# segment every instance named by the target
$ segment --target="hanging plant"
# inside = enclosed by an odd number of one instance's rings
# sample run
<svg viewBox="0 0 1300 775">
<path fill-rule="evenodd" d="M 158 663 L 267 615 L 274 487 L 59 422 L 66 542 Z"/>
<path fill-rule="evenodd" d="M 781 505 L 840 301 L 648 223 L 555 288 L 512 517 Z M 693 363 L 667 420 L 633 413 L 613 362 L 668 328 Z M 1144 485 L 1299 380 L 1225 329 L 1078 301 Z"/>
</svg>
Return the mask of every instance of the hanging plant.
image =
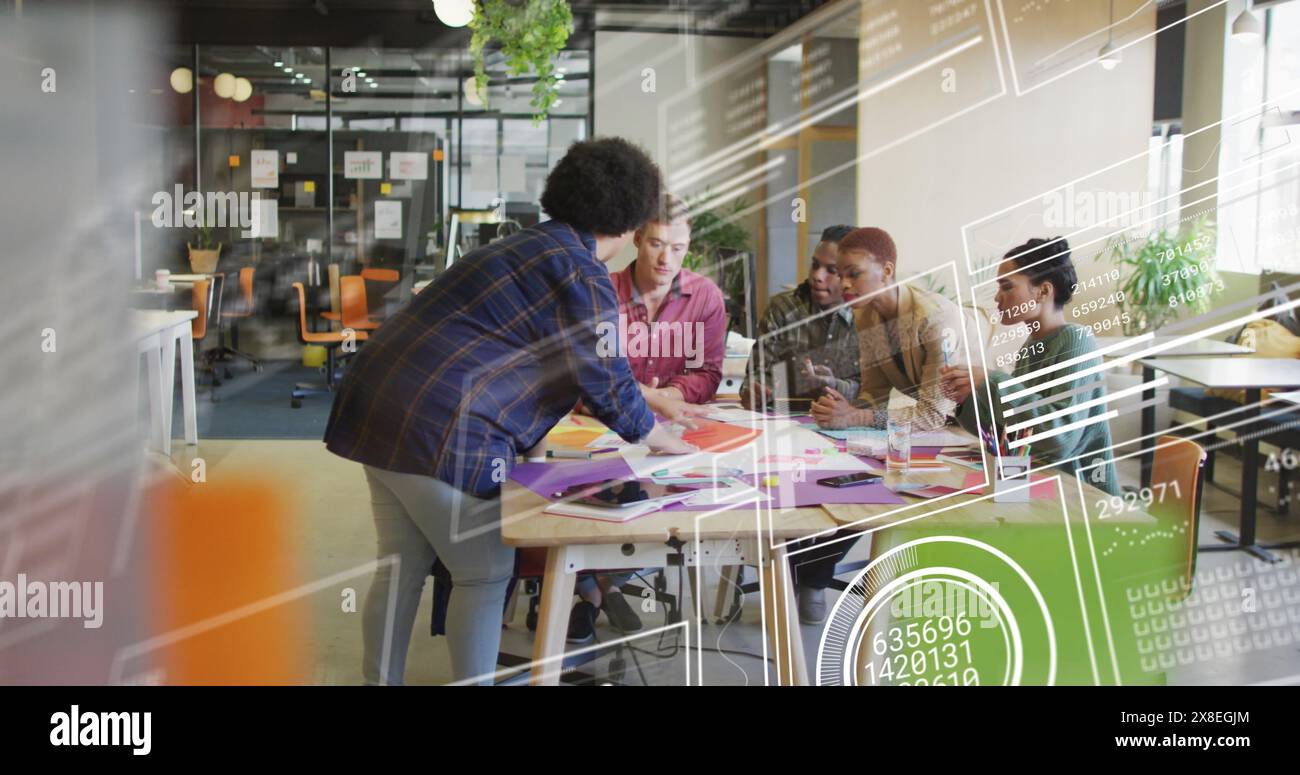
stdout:
<svg viewBox="0 0 1300 775">
<path fill-rule="evenodd" d="M 508 73 L 514 77 L 534 72 L 537 79 L 533 86 L 530 103 L 534 110 L 534 126 L 545 119 L 558 94 L 554 57 L 564 48 L 573 29 L 573 17 L 568 3 L 562 0 L 479 0 L 469 26 L 472 32 L 470 52 L 474 59 L 476 92 L 486 106 L 488 78 L 484 64 L 484 49 L 491 42 L 495 42 L 505 58 Z"/>
</svg>

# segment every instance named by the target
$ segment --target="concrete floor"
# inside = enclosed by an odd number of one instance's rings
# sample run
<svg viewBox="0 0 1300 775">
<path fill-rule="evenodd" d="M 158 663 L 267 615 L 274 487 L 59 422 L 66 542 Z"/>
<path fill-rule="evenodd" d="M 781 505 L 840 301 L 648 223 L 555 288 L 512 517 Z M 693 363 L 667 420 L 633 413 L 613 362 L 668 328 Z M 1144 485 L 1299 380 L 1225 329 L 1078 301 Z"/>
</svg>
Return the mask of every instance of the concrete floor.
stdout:
<svg viewBox="0 0 1300 775">
<path fill-rule="evenodd" d="M 361 643 L 360 606 L 369 584 L 376 546 L 366 487 L 360 466 L 329 454 L 318 441 L 234 441 L 208 440 L 195 449 L 179 445 L 172 458 L 181 471 L 190 471 L 189 461 L 197 455 L 206 460 L 208 484 L 257 476 L 274 483 L 299 510 L 290 520 L 306 574 L 304 594 L 314 614 L 314 626 L 308 638 L 315 684 L 360 684 Z M 758 596 L 748 595 L 739 621 L 725 627 L 706 623 L 701 636 L 706 649 L 720 647 L 737 653 L 675 651 L 670 658 L 638 652 L 641 672 L 627 655 L 626 682 L 662 684 L 683 683 L 685 658 L 698 659 L 699 674 L 707 684 L 761 685 L 765 680 Z M 1300 644 L 1196 664 L 1168 672 L 1169 684 L 1242 684 L 1300 675 Z M 407 684 L 436 685 L 452 681 L 445 638 L 429 637 L 430 593 L 427 585 L 409 651 L 406 673 Z M 1213 530 L 1236 527 L 1238 499 L 1216 488 L 1206 487 L 1200 542 L 1214 543 Z M 521 600 L 515 619 L 503 632 L 502 651 L 525 656 L 531 654 L 531 635 L 523 624 L 527 603 Z M 1261 537 L 1267 539 L 1300 538 L 1300 515 L 1284 520 L 1261 508 L 1259 519 Z M 1267 566 L 1240 553 L 1201 553 L 1199 568 Z M 1235 460 L 1221 458 L 1215 479 L 1225 483 L 1239 481 L 1239 468 Z M 657 634 L 633 641 L 643 650 L 673 652 L 673 634 L 661 645 Z M 815 660 L 821 627 L 802 627 L 805 649 L 810 662 Z M 717 573 L 706 569 L 704 600 L 706 615 L 711 610 Z M 859 541 L 849 559 L 865 558 L 869 551 L 868 541 Z M 344 611 L 340 601 L 355 592 L 358 613 Z M 1133 482 L 1137 469 L 1128 463 L 1121 465 L 1121 480 Z M 1261 498 L 1269 499 L 1273 475 L 1262 475 Z M 644 614 L 647 628 L 662 626 L 662 614 Z M 596 661 L 593 672 L 604 677 L 611 657 Z M 602 640 L 618 637 L 602 620 L 598 633 Z"/>
</svg>

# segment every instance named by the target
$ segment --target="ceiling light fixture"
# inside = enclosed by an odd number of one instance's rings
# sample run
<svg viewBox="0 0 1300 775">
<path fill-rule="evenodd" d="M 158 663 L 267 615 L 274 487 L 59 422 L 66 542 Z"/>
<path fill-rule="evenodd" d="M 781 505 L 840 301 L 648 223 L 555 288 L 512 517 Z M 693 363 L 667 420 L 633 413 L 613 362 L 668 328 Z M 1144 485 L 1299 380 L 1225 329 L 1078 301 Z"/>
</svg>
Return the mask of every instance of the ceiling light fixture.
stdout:
<svg viewBox="0 0 1300 775">
<path fill-rule="evenodd" d="M 221 73 L 214 79 L 213 86 L 214 91 L 217 96 L 223 98 L 230 98 L 234 95 L 236 87 L 236 77 L 230 73 Z"/>
<path fill-rule="evenodd" d="M 1247 0 L 1246 8 L 1235 18 L 1231 26 L 1231 33 L 1234 39 L 1244 43 L 1252 44 L 1256 43 L 1262 38 L 1263 30 L 1263 25 L 1260 19 L 1252 11 L 1252 3 Z"/>
<path fill-rule="evenodd" d="M 182 67 L 178 67 L 171 72 L 169 80 L 171 87 L 177 92 L 181 94 L 186 94 L 192 91 L 193 87 L 193 72 L 188 68 Z"/>
<path fill-rule="evenodd" d="M 246 78 L 240 77 L 236 79 L 235 90 L 233 94 L 234 101 L 239 102 L 243 102 L 247 100 L 251 97 L 253 90 L 252 83 Z"/>
<path fill-rule="evenodd" d="M 1114 0 L 1110 1 L 1110 24 L 1107 29 L 1108 31 L 1108 41 L 1098 52 L 1098 61 L 1103 68 L 1108 71 L 1113 70 L 1122 62 L 1122 55 L 1119 49 L 1115 45 L 1113 40 L 1114 16 Z"/>
<path fill-rule="evenodd" d="M 465 102 L 471 106 L 480 107 L 484 104 L 477 88 L 475 76 L 470 76 L 463 81 L 462 88 Z"/>
<path fill-rule="evenodd" d="M 473 0 L 433 0 L 435 14 L 442 23 L 449 27 L 457 28 L 466 26 L 472 19 L 474 15 L 474 5 Z"/>
</svg>

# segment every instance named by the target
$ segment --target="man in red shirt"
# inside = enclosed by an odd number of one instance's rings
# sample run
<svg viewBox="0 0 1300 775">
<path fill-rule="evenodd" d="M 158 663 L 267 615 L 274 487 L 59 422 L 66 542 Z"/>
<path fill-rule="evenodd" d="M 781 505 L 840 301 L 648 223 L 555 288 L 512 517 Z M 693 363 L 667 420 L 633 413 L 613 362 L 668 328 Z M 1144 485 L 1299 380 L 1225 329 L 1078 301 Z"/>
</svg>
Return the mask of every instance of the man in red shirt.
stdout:
<svg viewBox="0 0 1300 775">
<path fill-rule="evenodd" d="M 597 353 L 611 357 L 625 356 L 648 404 L 656 413 L 669 414 L 663 407 L 681 408 L 681 402 L 704 405 L 713 399 L 721 380 L 728 322 L 723 295 L 713 280 L 681 267 L 689 249 L 692 224 L 684 204 L 671 194 L 665 194 L 659 214 L 633 234 L 638 257 L 626 268 L 610 275 L 620 306 L 618 325 L 602 324 Z M 617 589 L 631 574 L 580 578 L 576 589 L 583 600 L 572 610 L 568 639 L 575 643 L 588 642 L 594 635 L 594 621 L 602 609 L 615 627 L 625 633 L 641 629 L 641 620 Z M 683 417 L 697 415 L 695 411 L 685 411 Z"/>
<path fill-rule="evenodd" d="M 712 400 L 720 383 L 728 324 L 723 295 L 713 280 L 681 267 L 690 246 L 692 222 L 682 201 L 667 193 L 660 214 L 635 232 L 636 259 L 621 271 L 610 274 L 620 304 L 619 345 L 644 393 L 651 397 L 660 395 L 698 405 Z"/>
</svg>

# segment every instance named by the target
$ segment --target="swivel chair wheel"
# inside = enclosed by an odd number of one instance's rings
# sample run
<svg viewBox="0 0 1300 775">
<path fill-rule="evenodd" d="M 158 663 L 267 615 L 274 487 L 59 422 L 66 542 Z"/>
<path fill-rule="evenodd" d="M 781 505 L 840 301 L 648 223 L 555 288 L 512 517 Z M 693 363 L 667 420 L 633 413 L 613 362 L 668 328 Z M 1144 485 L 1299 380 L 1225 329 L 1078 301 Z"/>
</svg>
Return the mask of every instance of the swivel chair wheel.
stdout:
<svg viewBox="0 0 1300 775">
<path fill-rule="evenodd" d="M 302 403 L 301 399 L 295 398 L 291 398 L 291 408 L 297 409 L 302 407 Z"/>
</svg>

